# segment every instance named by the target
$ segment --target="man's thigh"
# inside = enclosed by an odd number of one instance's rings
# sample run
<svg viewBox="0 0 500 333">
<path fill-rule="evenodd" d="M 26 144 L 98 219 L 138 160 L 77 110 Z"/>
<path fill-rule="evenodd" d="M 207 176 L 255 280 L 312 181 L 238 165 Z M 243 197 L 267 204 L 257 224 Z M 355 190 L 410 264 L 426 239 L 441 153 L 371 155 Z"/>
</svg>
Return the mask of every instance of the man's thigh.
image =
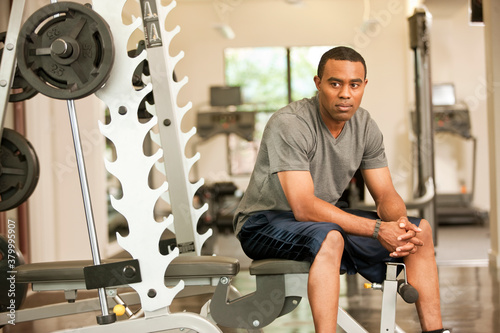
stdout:
<svg viewBox="0 0 500 333">
<path fill-rule="evenodd" d="M 385 278 L 386 262 L 399 262 L 403 260 L 390 257 L 388 251 L 376 240 L 371 238 L 346 234 L 341 227 L 334 223 L 326 222 L 297 222 L 291 212 L 276 212 L 270 211 L 257 213 L 246 221 L 238 237 L 247 256 L 255 260 L 275 258 L 313 262 L 327 234 L 333 230 L 340 232 L 344 238 L 345 247 L 342 259 L 341 272 L 351 274 L 359 273 L 367 279 L 373 282 L 382 282 Z M 344 210 L 351 214 L 375 220 L 379 217 L 375 212 L 349 209 Z M 415 218 L 409 218 L 412 223 L 419 225 L 421 219 Z"/>
<path fill-rule="evenodd" d="M 284 212 L 262 212 L 254 215 L 247 220 L 243 226 L 239 236 L 242 247 L 246 254 L 251 258 L 256 260 L 260 259 L 275 258 L 304 261 L 313 261 L 326 236 L 330 231 L 335 230 L 344 233 L 341 227 L 334 223 L 322 222 L 308 222 L 296 221 L 292 213 Z"/>
</svg>

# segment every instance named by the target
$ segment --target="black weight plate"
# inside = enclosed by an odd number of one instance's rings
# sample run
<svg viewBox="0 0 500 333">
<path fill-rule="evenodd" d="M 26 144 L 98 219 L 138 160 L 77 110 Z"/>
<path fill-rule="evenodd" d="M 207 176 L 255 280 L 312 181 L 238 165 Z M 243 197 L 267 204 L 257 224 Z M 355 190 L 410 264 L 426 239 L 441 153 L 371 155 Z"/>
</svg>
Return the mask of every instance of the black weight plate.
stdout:
<svg viewBox="0 0 500 333">
<path fill-rule="evenodd" d="M 9 96 L 9 102 L 19 102 L 30 99 L 39 92 L 31 86 L 24 78 L 18 68 L 16 68 L 14 79 L 11 89 L 13 89 Z"/>
<path fill-rule="evenodd" d="M 17 61 L 22 75 L 28 83 L 41 93 L 47 96 L 58 99 L 77 99 L 85 97 L 95 92 L 103 86 L 110 74 L 114 59 L 114 50 L 113 41 L 109 27 L 102 17 L 88 7 L 77 3 L 67 2 L 59 2 L 44 6 L 30 16 L 21 29 L 18 40 Z"/>
<path fill-rule="evenodd" d="M 18 102 L 26 100 L 31 98 L 38 93 L 22 76 L 17 66 L 15 71 L 13 83 L 11 89 L 16 89 L 10 92 L 9 97 L 9 102 Z M 0 43 L 5 44 L 6 36 L 6 32 L 0 32 Z M 3 46 L 0 50 L 0 62 L 3 54 Z"/>
<path fill-rule="evenodd" d="M 0 150 L 0 211 L 6 211 L 15 208 L 27 200 L 36 187 L 39 177 L 39 162 L 36 154 L 32 146 L 26 138 L 12 129 L 4 128 L 2 138 Z"/>
</svg>

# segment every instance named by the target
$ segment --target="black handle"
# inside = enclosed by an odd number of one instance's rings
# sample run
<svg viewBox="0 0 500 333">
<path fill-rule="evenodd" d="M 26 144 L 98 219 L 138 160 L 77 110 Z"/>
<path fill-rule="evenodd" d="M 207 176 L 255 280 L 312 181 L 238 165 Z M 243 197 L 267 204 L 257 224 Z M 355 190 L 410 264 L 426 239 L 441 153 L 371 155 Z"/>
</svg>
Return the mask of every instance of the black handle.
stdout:
<svg viewBox="0 0 500 333">
<path fill-rule="evenodd" d="M 403 280 L 398 280 L 398 293 L 400 294 L 404 301 L 411 304 L 416 302 L 417 301 L 419 296 L 418 292 L 414 287 L 407 283 Z"/>
</svg>

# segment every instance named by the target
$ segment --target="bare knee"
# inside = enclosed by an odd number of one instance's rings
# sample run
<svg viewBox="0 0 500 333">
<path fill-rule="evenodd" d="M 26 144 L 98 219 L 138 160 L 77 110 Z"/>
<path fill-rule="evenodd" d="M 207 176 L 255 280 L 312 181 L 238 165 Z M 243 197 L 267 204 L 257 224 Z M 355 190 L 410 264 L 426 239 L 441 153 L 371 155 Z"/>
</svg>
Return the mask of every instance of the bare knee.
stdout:
<svg viewBox="0 0 500 333">
<path fill-rule="evenodd" d="M 417 250 L 417 254 L 435 256 L 435 251 L 433 239 L 433 234 L 432 229 L 429 222 L 427 221 L 428 220 L 422 219 L 419 225 L 419 227 L 422 231 L 417 234 L 417 237 L 422 240 L 424 244 L 421 248 Z"/>
<path fill-rule="evenodd" d="M 344 248 L 344 241 L 343 237 L 340 232 L 336 231 L 337 230 L 333 230 L 328 233 L 323 242 L 315 258 L 321 257 L 330 259 L 335 258 L 340 258 L 343 252 Z"/>
<path fill-rule="evenodd" d="M 422 239 L 425 243 L 426 239 L 428 242 L 429 240 L 432 241 L 433 237 L 432 233 L 432 229 L 429 222 L 427 220 L 423 219 L 420 222 L 419 227 L 422 231 L 419 233 L 418 237 Z"/>
</svg>

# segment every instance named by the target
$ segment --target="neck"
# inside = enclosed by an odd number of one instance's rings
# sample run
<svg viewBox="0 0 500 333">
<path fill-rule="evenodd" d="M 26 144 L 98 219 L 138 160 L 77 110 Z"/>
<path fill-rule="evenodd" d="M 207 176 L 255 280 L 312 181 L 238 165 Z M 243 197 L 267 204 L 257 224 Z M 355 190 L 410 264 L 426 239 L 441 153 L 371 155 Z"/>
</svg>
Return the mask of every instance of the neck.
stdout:
<svg viewBox="0 0 500 333">
<path fill-rule="evenodd" d="M 335 139 L 336 138 L 341 134 L 341 133 L 343 129 L 346 122 L 344 121 L 337 121 L 326 115 L 321 112 L 321 117 L 323 121 Z"/>
<path fill-rule="evenodd" d="M 335 125 L 335 126 L 327 126 L 334 138 L 337 138 L 341 133 L 344 127 L 345 123 L 344 121 L 343 123 Z"/>
</svg>

